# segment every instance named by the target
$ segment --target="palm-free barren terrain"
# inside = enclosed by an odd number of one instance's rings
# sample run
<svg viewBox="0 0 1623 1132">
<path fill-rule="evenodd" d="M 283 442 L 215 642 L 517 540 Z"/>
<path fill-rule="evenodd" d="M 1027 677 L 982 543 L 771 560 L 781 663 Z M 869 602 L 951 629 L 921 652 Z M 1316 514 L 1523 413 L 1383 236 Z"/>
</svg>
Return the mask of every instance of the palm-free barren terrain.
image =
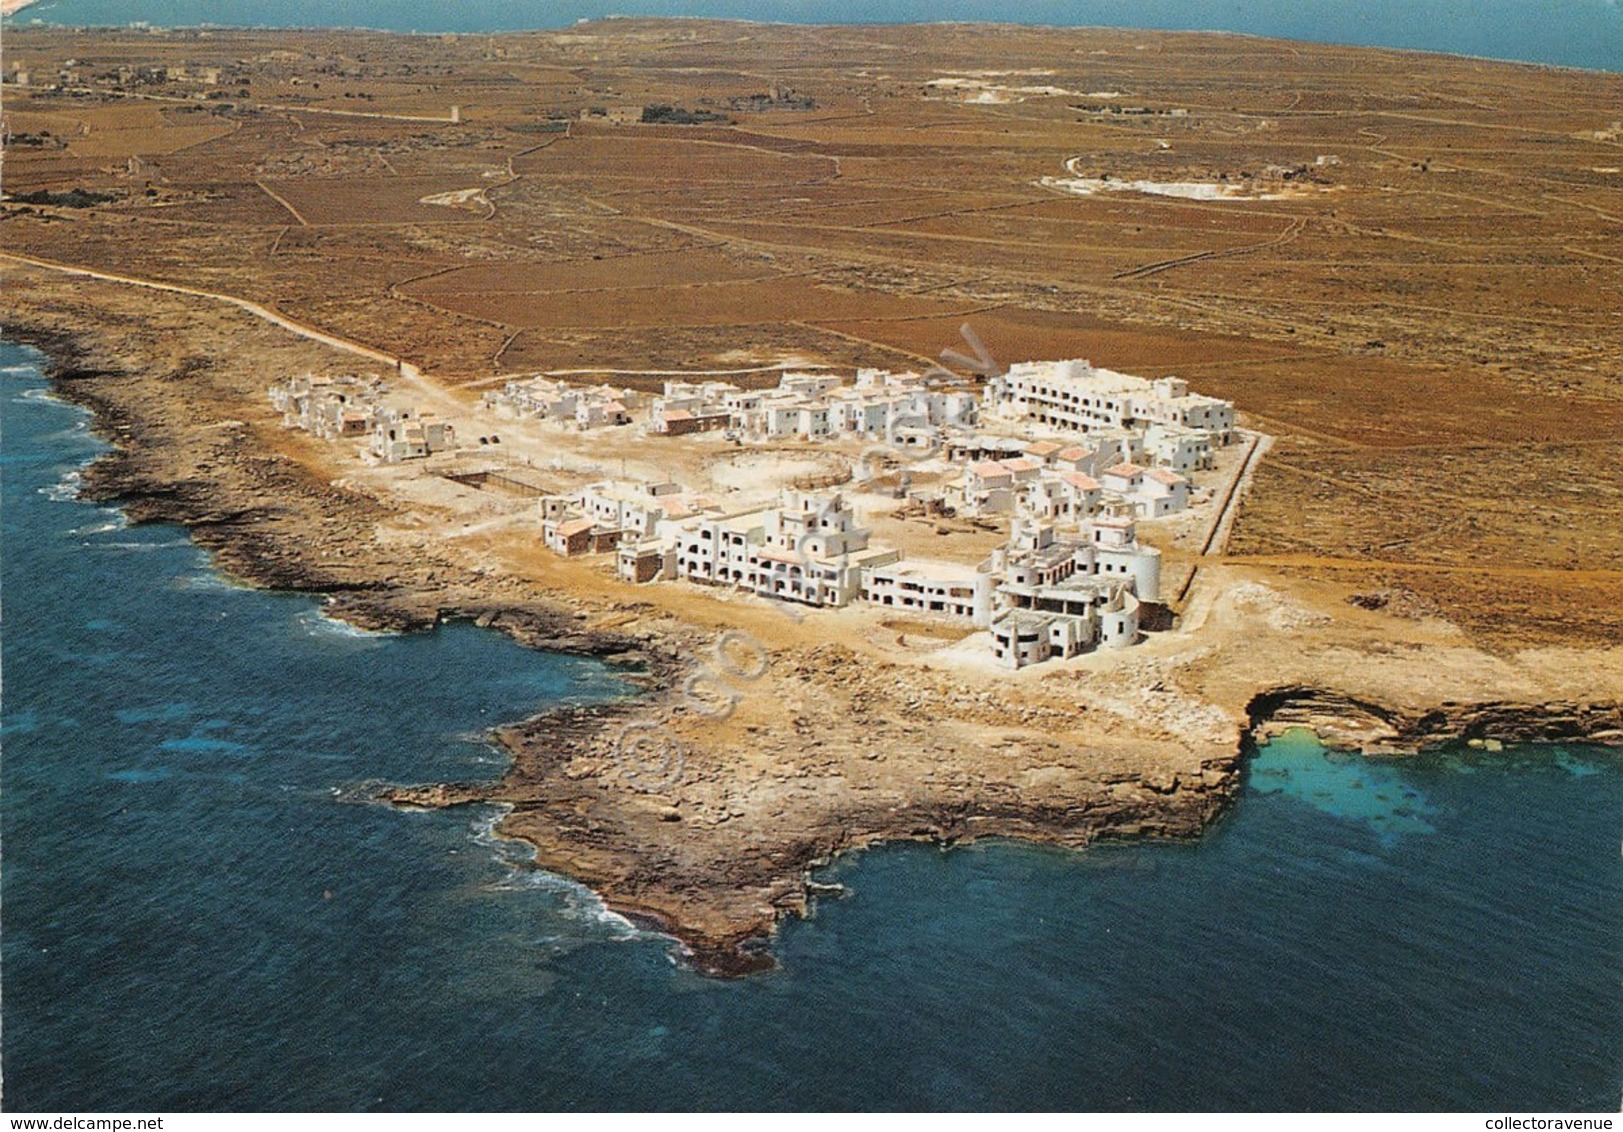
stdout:
<svg viewBox="0 0 1623 1132">
<path fill-rule="evenodd" d="M 1236 787 L 1248 739 L 1294 723 L 1375 754 L 1444 742 L 1623 735 L 1623 76 L 1436 56 L 1209 35 L 951 25 L 840 28 L 616 20 L 551 33 L 436 37 L 353 32 L 6 30 L 0 314 L 8 334 L 47 349 L 63 393 L 92 407 L 116 450 L 87 474 L 87 490 L 144 518 L 183 522 L 242 580 L 328 595 L 331 613 L 367 627 L 409 629 L 467 615 L 538 645 L 594 653 L 622 665 L 641 694 L 545 715 L 498 731 L 515 760 L 502 781 L 374 789 L 398 805 L 507 804 L 502 831 L 536 846 L 538 864 L 588 883 L 614 908 L 665 925 L 706 970 L 759 967 L 775 921 L 808 906 L 807 868 L 834 853 L 883 839 L 1019 836 L 1080 845 L 1103 836 L 1199 834 Z M 1274 438 L 1243 470 L 1231 506 L 1140 531 L 1164 551 L 1171 600 L 1162 627 L 1139 646 L 1006 672 L 988 665 L 961 628 L 885 617 L 873 608 L 786 610 L 740 593 L 617 580 L 609 558 L 562 559 L 543 549 L 534 504 L 282 429 L 265 390 L 291 374 L 377 373 L 474 436 L 501 431 L 506 457 L 551 489 L 623 469 L 721 492 L 831 466 L 826 454 L 649 437 L 632 427 L 568 434 L 485 420 L 478 399 L 510 376 L 543 372 L 648 391 L 681 372 L 771 385 L 782 366 L 924 368 L 968 325 L 998 362 L 1074 357 L 1148 377 L 1175 374 L 1237 406 L 1242 426 Z M 985 531 L 879 513 L 876 528 L 912 555 L 987 538 Z M 883 513 L 883 480 L 856 502 Z"/>
</svg>

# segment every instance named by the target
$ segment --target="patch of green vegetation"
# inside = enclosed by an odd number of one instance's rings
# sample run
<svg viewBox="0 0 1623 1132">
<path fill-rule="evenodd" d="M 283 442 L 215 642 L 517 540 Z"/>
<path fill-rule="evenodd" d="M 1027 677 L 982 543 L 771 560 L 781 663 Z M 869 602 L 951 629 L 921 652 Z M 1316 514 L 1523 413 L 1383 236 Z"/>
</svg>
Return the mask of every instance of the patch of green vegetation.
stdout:
<svg viewBox="0 0 1623 1132">
<path fill-rule="evenodd" d="M 61 192 L 46 190 L 15 194 L 13 198 L 17 202 L 36 205 L 73 208 L 87 208 L 117 200 L 116 195 L 103 193 L 77 187 Z"/>
<path fill-rule="evenodd" d="M 732 119 L 723 114 L 707 110 L 694 110 L 666 105 L 650 105 L 643 108 L 641 121 L 646 124 L 667 124 L 688 125 L 706 123 L 719 123 L 730 124 Z"/>
</svg>

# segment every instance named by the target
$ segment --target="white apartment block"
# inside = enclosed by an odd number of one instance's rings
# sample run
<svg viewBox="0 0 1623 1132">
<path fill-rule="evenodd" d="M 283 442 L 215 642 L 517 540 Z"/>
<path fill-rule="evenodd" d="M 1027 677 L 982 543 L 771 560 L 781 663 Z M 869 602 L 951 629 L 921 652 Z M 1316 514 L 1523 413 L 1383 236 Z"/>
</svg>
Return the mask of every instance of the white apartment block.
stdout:
<svg viewBox="0 0 1623 1132">
<path fill-rule="evenodd" d="M 487 408 L 507 411 L 520 418 L 570 420 L 574 418 L 579 400 L 579 389 L 564 382 L 533 377 L 533 379 L 507 382 L 501 391 L 486 394 L 484 400 Z"/>
<path fill-rule="evenodd" d="M 862 582 L 862 597 L 870 603 L 904 612 L 965 620 L 980 628 L 990 627 L 993 615 L 995 579 L 990 572 L 962 564 L 920 560 L 906 560 L 864 571 Z"/>
<path fill-rule="evenodd" d="M 1140 518 L 1160 518 L 1183 511 L 1189 506 L 1190 484 L 1186 478 L 1166 468 L 1145 468 L 1129 463 L 1105 469 L 1101 479 L 1104 492 L 1128 504 Z"/>
<path fill-rule="evenodd" d="M 656 525 L 674 511 L 684 519 L 694 513 L 696 500 L 701 507 L 709 502 L 687 492 L 677 483 L 647 483 L 610 480 L 589 484 L 573 497 L 572 502 L 579 512 L 599 526 L 618 531 L 640 539 L 655 534 Z"/>
<path fill-rule="evenodd" d="M 1072 657 L 1099 647 L 1120 648 L 1136 643 L 1139 635 L 1139 604 L 1128 587 L 1120 585 L 1071 585 L 1051 588 L 1042 600 L 1042 608 L 1011 608 L 998 615 L 991 626 L 994 658 L 1002 666 L 1015 669 L 1052 659 Z"/>
<path fill-rule="evenodd" d="M 1106 429 L 1143 429 L 1152 424 L 1204 430 L 1218 447 L 1232 442 L 1234 435 L 1233 403 L 1190 392 L 1186 381 L 1172 376 L 1151 380 L 1094 367 L 1085 359 L 1055 361 L 1019 363 L 987 383 L 984 399 L 985 409 L 1008 418 L 1033 421 L 1061 431 L 1091 433 Z"/>
<path fill-rule="evenodd" d="M 899 556 L 896 551 L 869 546 L 869 530 L 858 525 L 854 514 L 839 493 L 783 492 L 780 506 L 727 516 L 703 516 L 673 530 L 676 577 L 703 584 L 736 586 L 764 596 L 822 606 L 844 606 L 862 594 L 863 571 L 895 562 Z"/>
<path fill-rule="evenodd" d="M 651 405 L 649 432 L 660 435 L 678 435 L 729 427 L 731 416 L 723 403 L 727 392 L 736 391 L 736 387 L 722 382 L 696 383 L 666 381 L 663 396 L 654 397 Z"/>
<path fill-rule="evenodd" d="M 1144 432 L 1141 457 L 1154 465 L 1182 474 L 1215 468 L 1215 458 L 1211 434 L 1203 429 L 1156 423 L 1149 426 Z M 1130 456 L 1123 461 L 1132 460 Z"/>
<path fill-rule="evenodd" d="M 1013 668 L 1057 657 L 1068 657 L 1100 647 L 1123 648 L 1138 641 L 1141 602 L 1159 600 L 1161 553 L 1137 543 L 1135 521 L 1127 508 L 1117 506 L 1086 523 L 1081 538 L 1060 539 L 1051 524 L 1014 520 L 1009 542 L 976 567 L 950 563 L 906 560 L 864 571 L 862 597 L 869 602 L 908 613 L 961 620 L 992 632 L 994 660 Z"/>
<path fill-rule="evenodd" d="M 1015 522 L 1007 549 L 995 552 L 986 565 L 991 574 L 1002 579 L 995 593 L 1004 610 L 992 622 L 994 659 L 1013 669 L 1057 657 L 1070 657 L 1097 647 L 1122 648 L 1138 641 L 1140 602 L 1159 600 L 1160 556 L 1156 549 L 1138 545 L 1132 517 L 1113 511 L 1092 520 L 1081 541 L 1057 539 L 1050 524 Z"/>
<path fill-rule="evenodd" d="M 1074 524 L 1079 524 L 1099 511 L 1103 502 L 1103 488 L 1099 481 L 1083 472 L 1063 471 L 1044 476 L 1026 487 L 1020 501 L 1024 511 L 1037 519 Z"/>
<path fill-rule="evenodd" d="M 1140 602 L 1160 599 L 1160 552 L 1138 544 L 1132 508 L 1123 504 L 1109 506 L 1083 523 L 1081 537 L 1059 538 L 1052 523 L 1015 518 L 1008 543 L 978 565 L 901 558 L 895 550 L 870 546 L 870 536 L 840 493 L 784 491 L 779 506 L 726 515 L 712 509 L 680 519 L 656 516 L 662 502 L 687 497 L 672 485 L 629 485 L 610 482 L 590 486 L 574 497 L 550 497 L 540 502 L 546 541 L 561 554 L 602 552 L 612 535 L 619 576 L 636 583 L 672 579 L 740 589 L 776 599 L 839 608 L 857 599 L 906 614 L 959 620 L 992 632 L 995 659 L 1011 668 L 1104 647 L 1124 647 L 1138 640 Z"/>
</svg>

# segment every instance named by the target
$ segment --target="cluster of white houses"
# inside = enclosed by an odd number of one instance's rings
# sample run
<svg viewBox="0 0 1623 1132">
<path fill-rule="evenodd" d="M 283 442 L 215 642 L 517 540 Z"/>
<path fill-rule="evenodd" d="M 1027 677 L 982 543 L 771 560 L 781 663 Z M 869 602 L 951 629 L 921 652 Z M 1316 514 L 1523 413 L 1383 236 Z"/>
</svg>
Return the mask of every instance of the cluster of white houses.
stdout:
<svg viewBox="0 0 1623 1132">
<path fill-rule="evenodd" d="M 972 392 L 944 390 L 923 375 L 864 368 L 857 371 L 855 385 L 848 388 L 836 374 L 783 372 L 776 389 L 746 390 L 727 382 L 666 382 L 663 395 L 653 400 L 649 424 L 650 433 L 670 436 L 724 429 L 743 439 L 790 439 L 815 440 L 852 436 L 929 444 L 946 427 L 972 428 L 979 414 L 978 398 Z"/>
<path fill-rule="evenodd" d="M 270 402 L 283 416 L 284 427 L 306 430 L 321 438 L 365 440 L 372 455 L 385 463 L 425 457 L 456 448 L 454 427 L 430 412 L 384 403 L 385 388 L 377 379 L 347 375 L 336 377 L 298 376 L 270 386 Z"/>
<path fill-rule="evenodd" d="M 1023 513 L 1047 520 L 1077 522 L 1113 505 L 1125 506 L 1141 518 L 1160 518 L 1185 510 L 1191 501 L 1191 484 L 1187 477 L 1166 467 L 1145 467 L 1133 461 L 1144 457 L 1125 454 L 1115 439 L 1088 445 L 1060 446 L 1052 442 L 1032 442 L 1021 456 L 968 462 L 960 475 L 945 482 L 941 495 L 961 513 L 979 516 Z"/>
<path fill-rule="evenodd" d="M 1212 465 L 1213 449 L 1233 442 L 1235 410 L 1230 402 L 1190 392 L 1187 382 L 1173 376 L 1150 380 L 1092 366 L 1084 359 L 1020 363 L 988 381 L 982 394 L 944 387 L 943 378 L 863 368 L 849 388 L 834 374 L 785 372 L 774 389 L 747 390 L 730 383 L 666 381 L 663 395 L 653 398 L 649 418 L 650 433 L 671 436 L 724 429 L 749 439 L 797 438 L 810 440 L 854 435 L 906 442 L 913 433 L 930 447 L 973 447 L 977 438 L 970 434 L 982 421 L 1021 424 L 1055 436 L 1078 435 L 1117 442 L 1120 461 L 1139 457 L 1181 473 Z"/>
<path fill-rule="evenodd" d="M 784 491 L 777 505 L 730 511 L 675 484 L 597 483 L 572 496 L 541 500 L 544 539 L 562 555 L 614 551 L 620 576 L 637 584 L 668 579 L 737 589 L 776 599 L 839 608 L 859 599 L 905 613 L 956 619 L 991 632 L 995 660 L 1013 668 L 1138 640 L 1141 603 L 1160 600 L 1160 554 L 1137 540 L 1136 521 L 1180 512 L 1190 504 L 1190 473 L 1215 466 L 1215 449 L 1234 441 L 1233 404 L 1193 393 L 1180 378 L 1147 380 L 1071 361 L 1023 363 L 990 380 L 980 397 L 917 374 L 862 369 L 850 388 L 828 373 L 783 373 L 776 389 L 746 390 L 726 382 L 669 382 L 650 407 L 649 432 L 667 437 L 722 429 L 737 439 L 869 438 L 940 454 L 949 470 L 940 499 L 967 514 L 1009 517 L 1009 542 L 976 565 L 905 559 L 895 550 L 874 545 L 839 492 Z M 1008 435 L 1016 430 L 1056 437 L 1036 440 Z"/>
<path fill-rule="evenodd" d="M 1184 510 L 1190 501 L 1189 473 L 1215 466 L 1215 449 L 1234 440 L 1233 404 L 1190 392 L 1187 383 L 1173 376 L 1152 381 L 1099 368 L 1078 360 L 1022 363 L 988 382 L 983 395 L 941 387 L 939 381 L 916 374 L 861 369 L 850 388 L 828 373 L 784 373 L 774 390 L 745 390 L 726 382 L 669 382 L 650 407 L 649 432 L 668 437 L 723 429 L 738 439 L 878 438 L 895 447 L 938 451 L 964 470 L 941 488 L 942 502 L 970 516 L 1025 513 L 1056 520 L 1080 520 L 1113 503 L 1125 503 L 1141 518 L 1160 518 Z M 1005 434 L 1014 427 L 1065 439 L 1026 440 Z"/>
<path fill-rule="evenodd" d="M 955 378 L 861 369 L 851 387 L 832 374 L 785 372 L 772 390 L 746 390 L 730 383 L 669 381 L 650 407 L 648 432 L 666 437 L 721 430 L 736 440 L 862 438 L 939 457 L 948 475 L 928 492 L 963 514 L 1009 518 L 1010 539 L 978 564 L 903 559 L 897 550 L 876 546 L 841 493 L 784 490 L 776 505 L 731 509 L 677 484 L 606 480 L 539 501 L 543 541 L 562 556 L 614 553 L 619 574 L 632 583 L 681 580 L 816 606 L 840 607 L 861 600 L 905 614 L 951 618 L 990 632 L 995 660 L 1012 668 L 1138 640 L 1141 603 L 1160 601 L 1160 553 L 1138 542 L 1135 523 L 1177 513 L 1190 505 L 1190 473 L 1215 466 L 1215 450 L 1236 438 L 1233 404 L 1192 392 L 1173 376 L 1151 381 L 1070 361 L 1023 363 L 988 381 L 981 395 L 958 388 Z M 376 379 L 305 377 L 273 386 L 270 397 L 288 424 L 328 438 L 368 438 L 373 455 L 385 461 L 408 459 L 455 446 L 452 427 L 429 414 L 388 406 Z M 585 429 L 629 424 L 632 393 L 535 377 L 486 395 L 486 408 L 524 418 L 553 420 Z"/>
<path fill-rule="evenodd" d="M 1137 541 L 1134 517 L 1126 507 L 1108 508 L 1080 524 L 1078 537 L 1061 537 L 1051 521 L 1014 518 L 1009 542 L 977 565 L 903 559 L 897 550 L 871 545 L 869 533 L 839 492 L 783 491 L 778 505 L 731 512 L 677 485 L 602 481 L 569 496 L 548 496 L 539 502 L 544 541 L 564 555 L 615 552 L 619 575 L 629 582 L 680 581 L 733 588 L 773 599 L 840 608 L 859 599 L 903 613 L 956 619 L 991 632 L 997 662 L 1015 668 L 1055 657 L 1067 657 L 1099 647 L 1122 647 L 1138 640 L 1140 602 L 1159 599 L 1160 554 Z"/>
<path fill-rule="evenodd" d="M 508 381 L 501 390 L 486 394 L 483 400 L 485 409 L 510 414 L 521 419 L 540 419 L 575 425 L 582 430 L 623 425 L 631 423 L 630 403 L 636 398 L 633 392 L 595 385 L 573 385 L 566 382 L 537 377 L 532 379 Z"/>
</svg>

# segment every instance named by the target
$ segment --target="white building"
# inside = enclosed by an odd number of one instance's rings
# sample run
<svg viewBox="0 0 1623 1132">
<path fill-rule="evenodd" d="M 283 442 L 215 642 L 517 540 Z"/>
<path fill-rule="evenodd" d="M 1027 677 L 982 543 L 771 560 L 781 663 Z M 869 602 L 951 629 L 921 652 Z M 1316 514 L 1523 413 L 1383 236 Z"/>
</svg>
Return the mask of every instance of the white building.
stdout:
<svg viewBox="0 0 1623 1132">
<path fill-rule="evenodd" d="M 905 612 L 964 620 L 982 628 L 988 627 L 992 621 L 995 579 L 990 572 L 962 564 L 911 559 L 865 570 L 862 582 L 862 598 L 871 603 Z"/>
<path fill-rule="evenodd" d="M 854 514 L 839 493 L 784 492 L 780 506 L 726 516 L 705 516 L 681 525 L 671 533 L 675 549 L 675 576 L 694 582 L 736 586 L 762 595 L 815 605 L 844 606 L 862 594 L 863 571 L 895 562 L 899 556 L 894 550 L 869 547 L 869 530 L 858 525 Z"/>
<path fill-rule="evenodd" d="M 1083 472 L 1064 471 L 1046 475 L 1026 486 L 1021 501 L 1026 512 L 1037 518 L 1074 524 L 1081 522 L 1098 512 L 1103 500 L 1102 484 Z"/>
<path fill-rule="evenodd" d="M 1165 468 L 1148 469 L 1129 463 L 1105 469 L 1101 480 L 1105 493 L 1130 506 L 1140 518 L 1159 518 L 1186 510 L 1190 499 L 1189 480 Z"/>
<path fill-rule="evenodd" d="M 283 415 L 283 426 L 308 431 L 324 439 L 368 436 L 384 389 L 377 379 L 345 375 L 334 378 L 305 375 L 272 385 L 269 391 L 270 402 Z"/>
<path fill-rule="evenodd" d="M 1133 517 L 1118 507 L 1086 523 L 1082 540 L 1059 539 L 1050 524 L 1014 521 L 1008 548 L 994 552 L 982 568 L 998 580 L 994 597 L 1003 610 L 992 619 L 994 659 L 1013 669 L 1057 657 L 1070 657 L 1097 647 L 1125 647 L 1138 641 L 1140 602 L 1159 600 L 1160 551 L 1138 544 Z"/>
<path fill-rule="evenodd" d="M 574 417 L 576 425 L 583 430 L 601 427 L 620 426 L 630 424 L 630 413 L 624 401 L 608 392 L 596 396 L 592 390 L 586 390 L 578 397 Z"/>
<path fill-rule="evenodd" d="M 838 376 L 824 373 L 783 373 L 776 389 L 747 391 L 726 383 L 668 382 L 650 417 L 651 433 L 673 435 L 717 426 L 720 414 L 727 414 L 726 427 L 741 435 L 761 439 L 799 439 L 813 441 L 852 435 L 932 446 L 940 440 L 940 429 L 969 427 L 978 419 L 979 400 L 969 392 L 934 389 L 921 375 L 861 369 L 855 386 L 843 386 Z"/>
<path fill-rule="evenodd" d="M 730 424 L 731 416 L 724 403 L 727 393 L 738 392 L 736 387 L 726 383 L 714 382 L 700 384 L 676 381 L 666 381 L 663 396 L 654 398 L 651 405 L 649 430 L 652 434 L 673 436 L 725 428 Z"/>
<path fill-rule="evenodd" d="M 373 416 L 370 449 L 374 457 L 388 463 L 427 457 L 433 453 L 449 450 L 455 446 L 454 427 L 427 411 L 419 412 L 410 408 L 379 408 Z"/>
<path fill-rule="evenodd" d="M 658 522 L 666 517 L 669 506 L 679 505 L 684 514 L 690 513 L 694 498 L 677 483 L 650 483 L 619 481 L 602 481 L 586 485 L 573 499 L 574 506 L 584 515 L 600 526 L 620 531 L 639 539 L 654 534 Z"/>
<path fill-rule="evenodd" d="M 672 548 L 675 528 L 705 514 L 720 515 L 720 510 L 708 497 L 690 492 L 673 482 L 652 483 L 607 480 L 589 484 L 571 495 L 546 495 L 537 502 L 545 545 L 565 556 L 616 551 L 626 544 L 634 547 L 651 544 L 661 548 L 656 560 L 638 562 L 638 555 L 616 559 L 622 576 L 640 582 L 675 575 L 675 561 L 664 552 Z"/>
<path fill-rule="evenodd" d="M 1060 361 L 1019 363 L 986 383 L 985 409 L 1009 419 L 1034 421 L 1064 432 L 1092 433 L 1108 429 L 1142 429 L 1153 423 L 1201 429 L 1209 433 L 1213 444 L 1221 446 L 1232 442 L 1234 431 L 1233 403 L 1190 392 L 1184 380 L 1169 376 L 1153 381 L 1096 367 L 1083 358 Z"/>
<path fill-rule="evenodd" d="M 991 627 L 994 659 L 1003 666 L 1015 669 L 1052 659 L 1071 657 L 1100 647 L 1113 648 L 1127 647 L 1137 641 L 1139 634 L 1139 603 L 1127 585 L 1107 583 L 1069 583 L 1045 589 L 1030 607 L 1009 608 L 997 616 Z"/>
<path fill-rule="evenodd" d="M 507 382 L 501 391 L 485 394 L 484 405 L 486 409 L 522 418 L 541 419 L 573 424 L 582 430 L 629 424 L 632 392 L 594 385 L 576 386 L 565 382 L 536 377 Z"/>
<path fill-rule="evenodd" d="M 1146 428 L 1143 439 L 1143 457 L 1155 465 L 1182 474 L 1215 468 L 1215 457 L 1210 433 L 1207 430 L 1155 423 Z"/>
<path fill-rule="evenodd" d="M 538 378 L 507 382 L 500 392 L 487 394 L 484 399 L 487 408 L 509 412 L 516 417 L 559 420 L 572 420 L 575 416 L 579 399 L 579 390 L 565 382 Z"/>
</svg>

